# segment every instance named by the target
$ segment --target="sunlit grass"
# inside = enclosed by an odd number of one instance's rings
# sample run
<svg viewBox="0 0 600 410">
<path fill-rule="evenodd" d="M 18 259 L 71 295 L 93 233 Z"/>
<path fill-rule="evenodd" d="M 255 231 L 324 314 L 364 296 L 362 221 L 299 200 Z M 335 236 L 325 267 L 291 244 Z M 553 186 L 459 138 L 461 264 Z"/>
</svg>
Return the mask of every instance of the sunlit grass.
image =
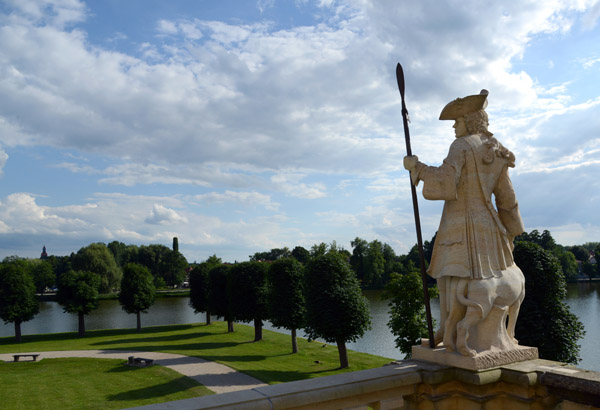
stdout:
<svg viewBox="0 0 600 410">
<path fill-rule="evenodd" d="M 209 326 L 202 324 L 162 326 L 143 328 L 141 333 L 136 333 L 134 329 L 97 330 L 87 331 L 85 338 L 78 338 L 75 333 L 23 336 L 23 342 L 19 344 L 14 343 L 14 338 L 0 338 L 0 353 L 19 352 L 38 352 L 59 350 L 114 349 L 165 352 L 200 357 L 227 365 L 270 384 L 305 379 L 370 368 L 379 367 L 392 361 L 391 359 L 353 351 L 349 351 L 349 368 L 340 370 L 337 347 L 313 341 L 309 342 L 304 339 L 298 338 L 299 353 L 292 355 L 290 336 L 276 332 L 264 330 L 264 340 L 260 342 L 253 342 L 254 332 L 251 326 L 236 324 L 234 333 L 227 333 L 225 322 L 214 322 Z"/>
<path fill-rule="evenodd" d="M 212 392 L 192 379 L 184 376 L 170 369 L 160 366 L 134 367 L 125 365 L 125 361 L 116 359 L 61 358 L 59 359 L 47 359 L 37 362 L 0 363 L 0 406 L 3 410 L 32 409 L 40 410 L 45 409 L 78 410 L 85 409 L 118 409 L 183 399 L 211 394 Z"/>
</svg>

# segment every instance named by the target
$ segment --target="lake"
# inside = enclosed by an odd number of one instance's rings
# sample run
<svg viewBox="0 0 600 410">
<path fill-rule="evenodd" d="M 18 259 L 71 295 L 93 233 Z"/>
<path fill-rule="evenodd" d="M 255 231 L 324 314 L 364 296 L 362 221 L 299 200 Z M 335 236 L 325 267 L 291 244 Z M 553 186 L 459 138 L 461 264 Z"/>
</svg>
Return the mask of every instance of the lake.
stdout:
<svg viewBox="0 0 600 410">
<path fill-rule="evenodd" d="M 582 359 L 578 366 L 585 369 L 600 371 L 600 350 L 597 345 L 600 338 L 600 282 L 582 282 L 568 285 L 567 303 L 574 314 L 583 322 L 586 332 L 585 338 L 580 341 L 581 347 L 580 354 Z M 364 293 L 370 303 L 372 319 L 372 329 L 356 342 L 347 344 L 349 349 L 378 355 L 395 359 L 402 359 L 403 355 L 394 347 L 394 337 L 387 326 L 388 318 L 387 302 L 380 300 L 381 291 L 365 291 Z M 194 314 L 193 309 L 189 307 L 187 297 L 175 298 L 158 298 L 148 314 L 142 314 L 142 327 L 147 326 L 204 322 L 205 314 Z M 77 331 L 77 316 L 64 313 L 61 307 L 55 302 L 42 302 L 39 314 L 31 321 L 22 324 L 22 335 Z M 137 325 L 135 315 L 126 314 L 116 300 L 101 300 L 99 309 L 86 316 L 86 329 L 133 328 Z M 0 337 L 14 336 L 14 325 L 1 323 L 0 328 Z M 433 299 L 432 304 L 432 314 L 434 318 L 439 317 L 438 299 Z M 275 329 L 267 322 L 264 328 L 284 332 L 284 330 Z"/>
</svg>

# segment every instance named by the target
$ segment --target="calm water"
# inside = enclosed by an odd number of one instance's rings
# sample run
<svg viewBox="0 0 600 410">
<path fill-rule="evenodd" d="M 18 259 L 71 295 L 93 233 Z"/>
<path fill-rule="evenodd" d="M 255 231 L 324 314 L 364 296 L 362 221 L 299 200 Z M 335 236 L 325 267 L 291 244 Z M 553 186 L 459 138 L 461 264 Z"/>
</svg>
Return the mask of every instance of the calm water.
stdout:
<svg viewBox="0 0 600 410">
<path fill-rule="evenodd" d="M 585 338 L 580 341 L 582 361 L 577 366 L 591 370 L 600 371 L 600 350 L 597 345 L 600 335 L 600 282 L 569 284 L 567 302 L 571 310 L 584 324 L 586 331 Z M 372 317 L 372 329 L 362 338 L 356 342 L 348 344 L 348 348 L 395 359 L 402 359 L 403 355 L 394 347 L 394 338 L 387 326 L 388 314 L 387 302 L 380 300 L 380 291 L 366 291 L 365 296 L 369 299 Z M 205 318 L 204 314 L 195 315 L 193 311 L 188 305 L 188 298 L 159 298 L 147 314 L 142 314 L 142 326 L 146 326 L 203 322 Z M 56 302 L 42 302 L 40 312 L 33 320 L 22 325 L 23 335 L 31 334 L 77 331 L 77 317 L 63 312 L 61 307 Z M 115 299 L 100 301 L 100 308 L 86 317 L 86 329 L 131 328 L 136 326 L 135 315 L 126 314 Z M 0 324 L 0 336 L 14 336 L 14 328 L 12 324 Z M 432 301 L 432 313 L 434 318 L 439 317 L 439 307 L 437 299 Z M 268 322 L 264 328 L 281 331 L 273 328 Z"/>
</svg>

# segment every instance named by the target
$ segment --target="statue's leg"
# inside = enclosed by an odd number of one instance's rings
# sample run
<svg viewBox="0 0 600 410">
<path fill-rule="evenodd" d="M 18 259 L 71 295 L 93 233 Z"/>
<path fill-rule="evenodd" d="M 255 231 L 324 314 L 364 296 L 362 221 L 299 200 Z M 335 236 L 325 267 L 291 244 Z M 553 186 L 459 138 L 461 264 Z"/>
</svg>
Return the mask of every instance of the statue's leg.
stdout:
<svg viewBox="0 0 600 410">
<path fill-rule="evenodd" d="M 473 326 L 477 324 L 481 320 L 480 312 L 476 308 L 472 307 L 468 307 L 466 311 L 465 317 L 458 323 L 457 328 L 457 341 L 456 345 L 457 349 L 462 355 L 469 356 L 474 356 L 477 352 L 474 350 L 469 348 L 468 345 L 469 329 Z"/>
<path fill-rule="evenodd" d="M 440 324 L 438 329 L 434 337 L 434 343 L 436 346 L 443 341 L 445 332 L 445 326 L 446 320 L 448 316 L 447 301 L 447 284 L 449 278 L 445 277 L 437 278 L 437 284 L 439 292 L 440 304 Z"/>
<path fill-rule="evenodd" d="M 456 289 L 459 278 L 453 277 L 448 277 L 446 284 L 446 292 L 445 292 L 449 308 L 445 322 L 443 341 L 445 347 L 447 351 L 452 352 L 456 350 L 456 331 L 457 323 L 464 317 L 466 308 L 458 302 L 456 295 Z"/>
<path fill-rule="evenodd" d="M 516 302 L 512 304 L 509 308 L 508 314 L 509 316 L 507 330 L 508 336 L 512 339 L 513 343 L 518 344 L 518 340 L 515 337 L 515 329 L 516 323 L 520 309 L 520 307 L 525 297 L 524 284 L 523 285 L 523 289 Z"/>
</svg>

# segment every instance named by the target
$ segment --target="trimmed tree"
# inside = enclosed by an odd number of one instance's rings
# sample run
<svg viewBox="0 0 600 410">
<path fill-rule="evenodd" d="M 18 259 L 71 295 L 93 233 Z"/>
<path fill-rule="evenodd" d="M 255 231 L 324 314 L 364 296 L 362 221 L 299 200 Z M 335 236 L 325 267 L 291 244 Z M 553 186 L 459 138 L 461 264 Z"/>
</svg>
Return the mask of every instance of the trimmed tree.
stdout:
<svg viewBox="0 0 600 410">
<path fill-rule="evenodd" d="M 134 263 L 128 263 L 123 270 L 123 276 L 121 282 L 121 289 L 118 299 L 124 311 L 130 314 L 136 314 L 137 324 L 137 332 L 141 332 L 141 313 L 147 313 L 147 311 L 154 303 L 156 294 L 153 277 L 149 270 L 142 265 Z"/>
<path fill-rule="evenodd" d="M 254 322 L 255 335 L 254 342 L 262 340 L 262 334 L 263 320 L 267 319 L 268 314 L 267 303 L 267 264 L 263 262 L 250 261 L 236 264 L 231 267 L 230 276 L 231 306 L 235 320 L 243 322 Z"/>
<path fill-rule="evenodd" d="M 213 267 L 209 272 L 209 281 L 210 285 L 208 309 L 213 314 L 219 317 L 223 317 L 228 325 L 228 332 L 233 332 L 234 330 L 233 322 L 234 318 L 231 306 L 231 297 L 229 283 L 229 279 L 230 265 L 222 264 Z"/>
<path fill-rule="evenodd" d="M 323 255 L 315 257 L 308 263 L 304 282 L 306 303 L 306 322 L 305 331 L 310 339 L 322 338 L 327 342 L 337 344 L 341 368 L 348 368 L 348 359 L 346 347 L 346 342 L 354 341 L 363 335 L 370 327 L 370 316 L 368 302 L 361 292 L 360 285 L 345 256 L 335 252 L 330 252 Z"/>
<path fill-rule="evenodd" d="M 86 271 L 71 271 L 62 275 L 59 280 L 59 288 L 57 294 L 58 303 L 63 306 L 65 312 L 78 315 L 78 335 L 81 337 L 85 336 L 85 326 L 84 317 L 98 307 L 98 299 L 101 280 L 100 276 L 92 272 Z"/>
<path fill-rule="evenodd" d="M 211 324 L 211 312 L 209 308 L 210 284 L 210 279 L 209 272 L 212 266 L 204 262 L 194 266 L 189 275 L 190 295 L 189 305 L 193 308 L 195 313 L 206 312 L 206 323 L 207 325 Z"/>
<path fill-rule="evenodd" d="M 298 353 L 296 333 L 297 329 L 304 328 L 304 318 L 306 310 L 303 289 L 304 272 L 302 264 L 294 258 L 284 258 L 276 261 L 269 266 L 268 273 L 268 292 L 267 297 L 271 322 L 275 327 L 287 329 L 291 331 L 292 344 L 292 353 Z"/>
<path fill-rule="evenodd" d="M 390 318 L 388 325 L 395 337 L 395 344 L 405 356 L 406 360 L 411 357 L 412 346 L 417 344 L 422 337 L 427 337 L 428 331 L 421 275 L 418 271 L 412 271 L 405 274 L 393 273 L 390 276 L 390 282 L 386 285 L 385 290 L 382 295 L 382 299 L 390 301 L 388 305 L 390 308 L 389 312 Z M 437 297 L 437 288 L 433 287 L 428 290 L 431 297 Z"/>
<path fill-rule="evenodd" d="M 525 274 L 526 296 L 521 306 L 516 326 L 516 336 L 520 344 L 537 347 L 539 351 L 540 358 L 576 364 L 579 360 L 579 346 L 576 342 L 585 335 L 583 324 L 570 311 L 564 300 L 566 296 L 566 282 L 558 260 L 552 254 L 533 242 L 517 242 L 513 253 L 515 262 Z"/>
<path fill-rule="evenodd" d="M 33 280 L 26 270 L 25 264 L 17 262 L 11 262 L 0 265 L 0 318 L 6 323 L 14 323 L 15 335 L 16 342 L 21 342 L 21 323 L 31 320 L 39 311 L 39 302 L 36 297 L 35 292 L 35 288 Z"/>
</svg>

